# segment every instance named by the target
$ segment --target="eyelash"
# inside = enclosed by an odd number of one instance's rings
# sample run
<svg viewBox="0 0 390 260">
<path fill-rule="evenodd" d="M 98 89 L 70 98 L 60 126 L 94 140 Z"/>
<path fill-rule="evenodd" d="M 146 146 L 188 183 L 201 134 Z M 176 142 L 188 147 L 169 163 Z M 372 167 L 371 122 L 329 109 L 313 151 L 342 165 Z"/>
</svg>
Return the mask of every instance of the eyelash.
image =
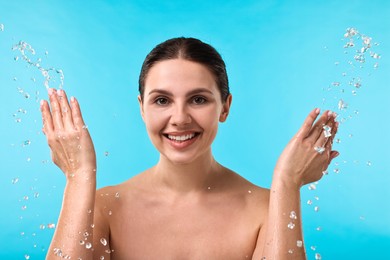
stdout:
<svg viewBox="0 0 390 260">
<path fill-rule="evenodd" d="M 201 96 L 195 96 L 191 98 L 191 104 L 200 105 L 207 103 L 208 100 L 205 97 Z M 164 106 L 169 104 L 169 99 L 165 97 L 160 97 L 162 96 L 158 97 L 154 100 L 154 103 L 160 106 Z M 199 101 L 200 98 L 203 101 L 199 102 L 194 101 L 197 100 Z M 165 102 L 167 103 L 161 103 L 161 101 Z"/>
</svg>

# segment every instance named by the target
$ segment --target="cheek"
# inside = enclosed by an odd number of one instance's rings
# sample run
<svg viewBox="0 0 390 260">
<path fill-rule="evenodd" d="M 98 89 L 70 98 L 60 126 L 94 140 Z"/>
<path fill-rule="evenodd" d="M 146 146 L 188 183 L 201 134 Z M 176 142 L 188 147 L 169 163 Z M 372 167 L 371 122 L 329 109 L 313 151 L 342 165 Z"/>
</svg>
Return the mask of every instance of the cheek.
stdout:
<svg viewBox="0 0 390 260">
<path fill-rule="evenodd" d="M 155 111 L 145 111 L 144 114 L 144 119 L 147 130 L 149 134 L 153 133 L 160 132 L 162 128 L 166 121 L 164 113 L 158 113 Z"/>
</svg>

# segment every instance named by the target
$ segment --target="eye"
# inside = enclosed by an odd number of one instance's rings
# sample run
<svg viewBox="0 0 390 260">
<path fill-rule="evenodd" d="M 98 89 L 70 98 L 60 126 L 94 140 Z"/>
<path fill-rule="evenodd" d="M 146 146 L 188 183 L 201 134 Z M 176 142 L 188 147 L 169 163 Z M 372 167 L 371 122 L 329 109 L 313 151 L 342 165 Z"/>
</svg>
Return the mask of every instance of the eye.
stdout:
<svg viewBox="0 0 390 260">
<path fill-rule="evenodd" d="M 167 98 L 163 97 L 158 97 L 155 101 L 156 104 L 159 105 L 163 106 L 168 104 L 169 102 Z"/>
<path fill-rule="evenodd" d="M 197 104 L 203 104 L 207 102 L 207 101 L 204 97 L 200 96 L 196 96 L 192 99 L 192 103 Z"/>
</svg>

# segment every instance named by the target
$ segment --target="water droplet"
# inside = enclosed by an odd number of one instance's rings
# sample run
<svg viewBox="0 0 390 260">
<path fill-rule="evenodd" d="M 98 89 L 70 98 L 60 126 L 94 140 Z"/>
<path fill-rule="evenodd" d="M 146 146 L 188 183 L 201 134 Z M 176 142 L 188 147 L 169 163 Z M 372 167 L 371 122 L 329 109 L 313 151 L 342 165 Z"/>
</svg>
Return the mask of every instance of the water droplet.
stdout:
<svg viewBox="0 0 390 260">
<path fill-rule="evenodd" d="M 336 168 L 332 171 L 334 171 L 334 173 L 338 174 L 340 171 L 338 168 Z"/>
<path fill-rule="evenodd" d="M 375 62 L 374 67 L 376 70 L 379 66 L 379 64 L 377 63 L 376 64 Z"/>
<path fill-rule="evenodd" d="M 316 228 L 316 231 L 321 231 L 322 229 L 320 226 Z"/>
<path fill-rule="evenodd" d="M 56 228 L 55 227 L 55 224 L 53 223 L 49 223 L 47 226 L 47 228 L 52 229 Z"/>
<path fill-rule="evenodd" d="M 80 245 L 84 245 L 85 244 L 84 240 L 80 240 L 79 243 Z"/>
<path fill-rule="evenodd" d="M 328 175 L 328 170 L 326 170 L 321 173 L 324 175 Z"/>
<path fill-rule="evenodd" d="M 371 161 L 367 161 L 366 165 L 369 166 L 373 165 L 372 164 Z"/>
<path fill-rule="evenodd" d="M 88 126 L 87 125 L 83 125 L 82 128 L 83 129 L 88 129 Z"/>
<path fill-rule="evenodd" d="M 315 149 L 314 150 L 320 154 L 321 154 L 326 150 L 324 149 L 326 148 L 317 146 L 313 148 Z"/>
<path fill-rule="evenodd" d="M 295 211 L 291 211 L 289 216 L 291 220 L 292 219 L 297 219 L 297 216 Z"/>
<path fill-rule="evenodd" d="M 319 197 L 318 196 L 314 196 L 314 199 L 318 201 L 319 199 Z"/>
<path fill-rule="evenodd" d="M 15 121 L 16 123 L 20 123 L 22 121 L 21 118 L 19 118 L 15 119 Z"/>
<path fill-rule="evenodd" d="M 21 208 L 22 210 L 26 210 L 27 208 L 26 204 L 25 206 L 24 204 Z"/>
<path fill-rule="evenodd" d="M 371 53 L 370 56 L 375 59 L 380 59 L 381 57 L 379 54 L 375 53 Z"/>
<path fill-rule="evenodd" d="M 30 259 L 30 256 L 27 254 L 24 256 L 26 260 Z"/>
<path fill-rule="evenodd" d="M 107 240 L 105 238 L 101 238 L 100 241 L 103 246 L 107 246 Z"/>
<path fill-rule="evenodd" d="M 28 200 L 30 198 L 28 196 L 24 196 L 23 198 L 24 200 Z"/>
<path fill-rule="evenodd" d="M 314 184 L 310 184 L 308 187 L 309 190 L 315 190 L 316 189 L 316 185 Z"/>
<path fill-rule="evenodd" d="M 320 254 L 318 253 L 315 254 L 315 259 L 317 260 L 321 260 L 322 258 Z"/>
<path fill-rule="evenodd" d="M 248 193 L 251 194 L 253 192 L 250 190 L 248 190 Z"/>
<path fill-rule="evenodd" d="M 31 141 L 29 140 L 27 140 L 22 143 L 24 144 L 22 145 L 27 146 L 31 144 Z"/>
<path fill-rule="evenodd" d="M 108 215 L 112 216 L 110 215 L 112 215 L 112 211 L 110 210 L 108 213 Z"/>
<path fill-rule="evenodd" d="M 106 249 L 105 251 L 108 255 L 109 254 L 112 252 L 110 249 Z"/>
<path fill-rule="evenodd" d="M 14 61 L 18 61 L 19 59 L 18 55 L 17 57 L 16 55 L 14 58 Z"/>
<path fill-rule="evenodd" d="M 351 38 L 359 33 L 355 28 L 348 28 L 347 27 L 346 32 L 344 35 L 345 38 Z"/>
<path fill-rule="evenodd" d="M 12 184 L 15 184 L 19 182 L 19 178 L 17 177 L 12 179 Z"/>
<path fill-rule="evenodd" d="M 87 242 L 85 246 L 86 248 L 87 249 L 91 249 L 92 247 L 92 245 L 89 241 L 88 244 Z"/>
<path fill-rule="evenodd" d="M 41 224 L 39 228 L 42 230 L 45 229 L 46 226 L 43 224 Z"/>
<path fill-rule="evenodd" d="M 332 85 L 335 86 L 340 86 L 341 83 L 339 82 L 333 82 Z"/>
<path fill-rule="evenodd" d="M 209 186 L 208 189 L 209 190 L 212 188 Z"/>
<path fill-rule="evenodd" d="M 104 260 L 105 259 L 104 256 L 100 256 L 100 260 Z"/>
<path fill-rule="evenodd" d="M 341 98 L 338 103 L 338 108 L 339 110 L 343 110 L 347 108 L 348 106 L 347 102 L 346 104 Z"/>
<path fill-rule="evenodd" d="M 331 133 L 332 128 L 330 126 L 326 125 L 324 125 L 323 128 L 324 132 L 323 130 L 325 138 L 327 138 L 333 135 Z"/>
<path fill-rule="evenodd" d="M 312 205 L 312 200 L 308 200 L 307 203 L 308 205 Z"/>
<path fill-rule="evenodd" d="M 54 251 L 54 255 L 61 257 L 62 257 L 62 253 L 61 249 L 57 248 L 54 248 L 53 251 Z"/>
<path fill-rule="evenodd" d="M 4 31 L 4 24 L 0 24 L 0 31 Z"/>
<path fill-rule="evenodd" d="M 297 247 L 302 247 L 303 245 L 303 241 L 301 240 L 297 240 Z"/>
<path fill-rule="evenodd" d="M 316 246 L 311 246 L 310 249 L 314 251 L 316 250 Z"/>
<path fill-rule="evenodd" d="M 109 154 L 109 152 L 107 151 L 105 151 L 104 155 L 107 157 Z"/>
<path fill-rule="evenodd" d="M 293 250 L 291 249 L 289 249 L 288 252 L 289 254 L 293 254 Z"/>
<path fill-rule="evenodd" d="M 289 229 L 293 229 L 295 226 L 295 224 L 291 222 L 289 222 L 287 226 Z"/>
<path fill-rule="evenodd" d="M 314 209 L 315 212 L 318 212 L 319 211 L 319 207 L 317 206 L 315 206 Z"/>
<path fill-rule="evenodd" d="M 116 192 L 115 197 L 117 198 L 121 197 L 120 196 L 119 192 Z"/>
<path fill-rule="evenodd" d="M 88 237 L 89 235 L 89 234 L 86 230 L 83 234 L 84 237 Z"/>
</svg>

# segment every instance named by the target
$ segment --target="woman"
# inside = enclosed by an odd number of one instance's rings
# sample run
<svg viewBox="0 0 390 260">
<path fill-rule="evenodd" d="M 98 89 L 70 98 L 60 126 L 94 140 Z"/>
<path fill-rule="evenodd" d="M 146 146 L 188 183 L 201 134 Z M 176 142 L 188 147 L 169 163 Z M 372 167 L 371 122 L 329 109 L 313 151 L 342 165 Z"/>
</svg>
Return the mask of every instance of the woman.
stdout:
<svg viewBox="0 0 390 260">
<path fill-rule="evenodd" d="M 175 38 L 159 44 L 147 56 L 142 67 L 139 82 L 139 101 L 141 114 L 151 141 L 160 153 L 160 159 L 155 166 L 121 184 L 96 190 L 96 156 L 91 138 L 84 124 L 77 100 L 72 97 L 69 104 L 65 91 L 49 89 L 50 107 L 47 101 L 40 102 L 44 125 L 43 130 L 47 137 L 54 163 L 65 173 L 67 179 L 61 212 L 47 258 L 98 259 L 305 259 L 302 233 L 300 207 L 300 188 L 305 184 L 319 180 L 331 161 L 339 153 L 330 149 L 338 126 L 333 112 L 327 111 L 316 121 L 320 112 L 317 108 L 309 114 L 301 128 L 284 150 L 276 165 L 270 190 L 256 186 L 218 163 L 212 155 L 211 145 L 217 133 L 218 124 L 227 119 L 232 101 L 224 62 L 216 50 L 211 46 L 193 38 Z"/>
</svg>

